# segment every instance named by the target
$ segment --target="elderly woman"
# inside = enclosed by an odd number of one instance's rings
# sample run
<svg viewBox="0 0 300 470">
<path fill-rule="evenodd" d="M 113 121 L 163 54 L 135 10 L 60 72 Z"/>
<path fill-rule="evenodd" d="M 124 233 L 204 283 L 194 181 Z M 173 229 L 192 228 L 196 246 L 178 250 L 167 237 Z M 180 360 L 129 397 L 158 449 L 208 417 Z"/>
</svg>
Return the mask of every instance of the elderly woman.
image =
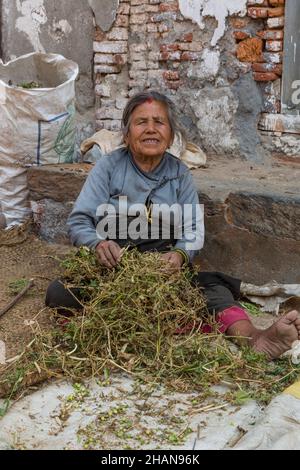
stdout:
<svg viewBox="0 0 300 470">
<path fill-rule="evenodd" d="M 174 104 L 165 96 L 155 91 L 145 91 L 136 95 L 129 100 L 123 114 L 122 126 L 125 146 L 116 150 L 100 159 L 91 172 L 76 202 L 68 223 L 72 243 L 77 246 L 86 246 L 94 250 L 100 263 L 108 268 L 114 268 L 120 262 L 123 246 L 135 246 L 141 251 L 158 250 L 170 269 L 180 269 L 184 263 L 191 263 L 204 244 L 203 214 L 189 169 L 183 163 L 167 151 L 179 129 L 175 116 Z M 252 324 L 247 314 L 238 303 L 241 281 L 220 273 L 203 273 L 196 274 L 194 282 L 202 288 L 207 299 L 208 311 L 216 315 L 221 331 L 230 336 L 243 337 L 246 342 L 256 350 L 263 352 L 270 358 L 275 358 L 291 347 L 292 342 L 300 337 L 300 314 L 296 311 L 289 312 L 266 330 L 258 330 Z M 60 281 L 55 281 L 48 287 L 46 305 L 56 308 L 81 308 L 79 303 Z"/>
</svg>

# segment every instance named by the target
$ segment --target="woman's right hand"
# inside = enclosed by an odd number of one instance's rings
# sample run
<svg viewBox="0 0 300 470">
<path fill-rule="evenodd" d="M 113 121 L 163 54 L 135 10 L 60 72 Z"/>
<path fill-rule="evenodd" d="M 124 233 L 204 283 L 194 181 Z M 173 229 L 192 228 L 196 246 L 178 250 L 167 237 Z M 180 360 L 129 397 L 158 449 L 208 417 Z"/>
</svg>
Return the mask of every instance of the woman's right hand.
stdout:
<svg viewBox="0 0 300 470">
<path fill-rule="evenodd" d="M 119 263 L 121 259 L 121 247 L 115 242 L 111 240 L 106 240 L 99 243 L 96 248 L 96 255 L 100 264 L 107 267 L 111 269 L 115 267 Z"/>
</svg>

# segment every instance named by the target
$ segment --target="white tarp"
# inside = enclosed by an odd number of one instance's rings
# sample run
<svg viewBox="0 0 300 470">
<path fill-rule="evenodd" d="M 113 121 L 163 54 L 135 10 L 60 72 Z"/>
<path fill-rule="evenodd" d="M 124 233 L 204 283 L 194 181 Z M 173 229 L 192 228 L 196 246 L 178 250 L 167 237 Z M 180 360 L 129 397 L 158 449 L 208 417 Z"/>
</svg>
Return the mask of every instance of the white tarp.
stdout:
<svg viewBox="0 0 300 470">
<path fill-rule="evenodd" d="M 254 427 L 244 436 L 234 448 L 236 450 L 300 450 L 300 400 L 288 394 L 282 394 L 273 399 Z"/>
<path fill-rule="evenodd" d="M 76 389 L 68 381 L 60 381 L 43 387 L 38 391 L 16 402 L 4 417 L 0 421 L 0 449 L 11 448 L 51 450 L 69 449 L 74 450 L 86 449 L 85 444 L 88 441 L 93 449 L 122 449 L 128 446 L 134 449 L 180 449 L 184 450 L 287 449 L 300 450 L 300 383 L 296 383 L 279 396 L 275 397 L 265 409 L 251 399 L 242 406 L 234 406 L 222 399 L 222 393 L 226 393 L 227 389 L 218 388 L 220 395 L 218 399 L 198 400 L 197 393 L 172 393 L 162 387 L 148 394 L 146 386 L 141 386 L 140 393 L 132 379 L 125 374 L 116 374 L 111 377 L 111 384 L 104 385 L 90 379 Z M 130 428 L 123 436 L 122 431 L 125 424 Z"/>
<path fill-rule="evenodd" d="M 125 374 L 116 374 L 111 377 L 111 385 L 102 385 L 93 380 L 85 381 L 85 389 L 78 393 L 68 381 L 57 382 L 44 387 L 39 391 L 16 402 L 0 422 L 0 449 L 8 447 L 25 449 L 58 450 L 64 449 L 77 450 L 84 449 L 87 438 L 94 449 L 121 449 L 129 446 L 133 449 L 214 449 L 227 447 L 234 440 L 240 427 L 250 428 L 260 415 L 260 408 L 255 401 L 250 401 L 242 407 L 230 405 L 223 400 L 197 400 L 197 393 L 173 393 L 161 387 L 151 393 L 151 387 L 143 386 L 137 388 L 133 379 Z M 123 436 L 122 431 L 127 422 L 130 429 Z"/>
</svg>

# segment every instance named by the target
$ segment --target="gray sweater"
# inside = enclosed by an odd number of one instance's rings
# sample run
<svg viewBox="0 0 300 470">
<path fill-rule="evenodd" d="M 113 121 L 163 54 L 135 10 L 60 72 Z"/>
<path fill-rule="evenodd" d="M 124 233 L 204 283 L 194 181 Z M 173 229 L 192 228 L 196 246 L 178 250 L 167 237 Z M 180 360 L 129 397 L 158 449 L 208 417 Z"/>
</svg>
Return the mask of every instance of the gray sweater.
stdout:
<svg viewBox="0 0 300 470">
<path fill-rule="evenodd" d="M 94 250 L 103 237 L 95 230 L 99 220 L 97 210 L 100 205 L 109 204 L 115 206 L 120 197 L 126 196 L 128 207 L 138 203 L 144 205 L 150 201 L 153 204 L 179 204 L 182 208 L 182 216 L 183 232 L 181 238 L 176 240 L 173 248 L 183 250 L 191 261 L 202 247 L 204 240 L 204 232 L 203 211 L 199 203 L 198 196 L 193 184 L 192 176 L 185 164 L 171 154 L 166 152 L 158 167 L 152 172 L 146 173 L 137 167 L 129 151 L 125 148 L 121 148 L 101 158 L 90 173 L 76 202 L 68 221 L 69 233 L 72 243 L 76 246 L 86 246 Z"/>
</svg>

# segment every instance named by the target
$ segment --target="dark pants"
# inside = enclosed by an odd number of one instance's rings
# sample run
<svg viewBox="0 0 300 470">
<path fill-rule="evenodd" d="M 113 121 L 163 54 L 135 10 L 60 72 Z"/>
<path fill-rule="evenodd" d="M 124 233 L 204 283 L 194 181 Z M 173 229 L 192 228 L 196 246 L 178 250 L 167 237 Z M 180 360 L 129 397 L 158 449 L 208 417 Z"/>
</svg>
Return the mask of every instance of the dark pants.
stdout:
<svg viewBox="0 0 300 470">
<path fill-rule="evenodd" d="M 240 289 L 241 281 L 237 279 L 219 272 L 201 272 L 196 274 L 193 280 L 194 285 L 198 286 L 202 291 L 207 301 L 207 306 L 209 313 L 213 314 L 218 313 L 234 305 L 239 306 L 241 305 L 237 302 L 240 296 Z M 69 290 L 65 288 L 62 280 L 55 280 L 49 285 L 46 296 L 46 306 L 59 309 L 60 313 L 67 314 L 69 309 L 80 309 L 83 307 L 76 298 L 80 299 L 80 289 L 75 289 Z"/>
</svg>

